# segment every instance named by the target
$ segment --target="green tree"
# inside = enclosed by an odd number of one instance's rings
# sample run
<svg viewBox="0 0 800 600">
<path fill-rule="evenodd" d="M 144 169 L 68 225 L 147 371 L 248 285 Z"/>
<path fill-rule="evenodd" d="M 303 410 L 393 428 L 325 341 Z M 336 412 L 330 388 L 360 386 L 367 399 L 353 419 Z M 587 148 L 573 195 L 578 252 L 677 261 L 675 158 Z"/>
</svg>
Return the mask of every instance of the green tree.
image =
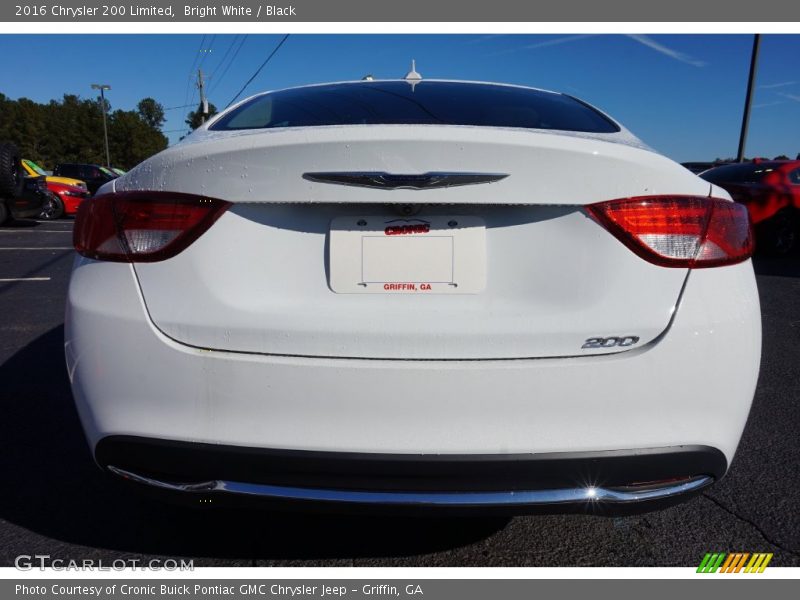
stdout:
<svg viewBox="0 0 800 600">
<path fill-rule="evenodd" d="M 52 166 L 59 162 L 76 162 L 105 163 L 105 158 L 102 109 L 99 103 L 94 99 L 82 99 L 75 95 L 65 95 L 61 103 L 50 101 L 50 110 L 51 126 L 48 131 L 53 138 L 56 146 L 51 154 Z"/>
<path fill-rule="evenodd" d="M 23 98 L 12 100 L 0 92 L 0 140 L 13 142 L 19 147 L 23 157 L 31 159 L 49 169 L 62 162 L 83 162 L 104 164 L 105 158 L 102 112 L 100 103 L 94 98 L 83 99 L 76 95 L 67 94 L 61 99 L 42 104 Z M 111 111 L 111 104 L 106 100 L 108 114 L 109 144 L 112 164 L 128 169 L 167 146 L 167 138 L 159 131 L 163 120 L 163 107 L 152 98 L 144 98 L 137 106 L 136 111 Z"/>
<path fill-rule="evenodd" d="M 109 116 L 109 148 L 112 164 L 125 169 L 129 169 L 148 157 L 166 148 L 168 139 L 158 130 L 145 121 L 138 112 L 117 110 Z"/>
<path fill-rule="evenodd" d="M 148 97 L 141 100 L 137 106 L 137 111 L 141 119 L 150 127 L 154 129 L 160 129 L 165 121 L 165 114 L 163 106 L 152 98 Z"/>
<path fill-rule="evenodd" d="M 193 130 L 197 129 L 203 122 L 202 117 L 202 105 L 199 105 L 197 109 L 188 113 L 185 123 Z M 215 105 L 209 102 L 208 105 L 208 113 L 206 116 L 206 120 L 212 116 L 217 114 L 218 111 Z"/>
</svg>

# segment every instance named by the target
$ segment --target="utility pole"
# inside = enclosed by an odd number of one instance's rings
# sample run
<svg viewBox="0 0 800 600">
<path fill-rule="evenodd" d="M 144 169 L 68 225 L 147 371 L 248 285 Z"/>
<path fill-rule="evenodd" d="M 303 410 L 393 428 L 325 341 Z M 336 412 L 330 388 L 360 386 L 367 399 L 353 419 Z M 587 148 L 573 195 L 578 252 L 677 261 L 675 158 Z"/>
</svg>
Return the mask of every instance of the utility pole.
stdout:
<svg viewBox="0 0 800 600">
<path fill-rule="evenodd" d="M 101 105 L 103 120 L 105 146 L 106 160 L 106 165 L 109 169 L 111 167 L 107 128 L 106 105 L 104 95 L 104 90 L 111 90 L 111 86 L 106 84 L 91 84 L 91 89 L 96 89 L 100 91 Z"/>
<path fill-rule="evenodd" d="M 737 163 L 742 163 L 744 159 L 745 148 L 749 125 L 753 88 L 757 70 L 757 66 L 760 43 L 760 34 L 755 34 L 754 36 L 749 74 L 742 124 L 738 149 L 737 158 Z"/>
<path fill-rule="evenodd" d="M 205 84 L 202 70 L 198 68 L 198 81 L 197 86 L 199 90 L 201 105 L 201 114 L 200 121 L 202 125 L 205 121 L 208 114 L 208 101 L 205 95 Z"/>
</svg>

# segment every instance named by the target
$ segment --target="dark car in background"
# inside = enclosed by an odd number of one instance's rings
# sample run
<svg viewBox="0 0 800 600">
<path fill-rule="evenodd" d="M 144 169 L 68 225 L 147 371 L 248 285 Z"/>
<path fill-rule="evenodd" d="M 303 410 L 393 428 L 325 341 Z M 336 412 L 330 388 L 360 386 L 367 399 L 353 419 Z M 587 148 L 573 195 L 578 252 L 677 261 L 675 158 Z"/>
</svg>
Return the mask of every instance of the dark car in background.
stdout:
<svg viewBox="0 0 800 600">
<path fill-rule="evenodd" d="M 680 164 L 693 173 L 698 174 L 711 168 L 717 166 L 718 163 L 710 162 L 684 162 Z"/>
<path fill-rule="evenodd" d="M 86 182 L 89 192 L 93 195 L 102 185 L 120 175 L 100 165 L 95 164 L 75 163 L 62 163 L 56 165 L 53 172 L 55 176 L 75 178 Z"/>
<path fill-rule="evenodd" d="M 20 192 L 13 197 L 7 197 L 0 196 L 0 225 L 11 219 L 36 218 L 45 209 L 45 205 L 53 199 L 54 195 L 48 191 L 45 177 L 24 177 Z"/>
<path fill-rule="evenodd" d="M 15 144 L 0 141 L 0 226 L 12 218 L 27 218 L 36 216 L 42 211 L 43 205 L 52 197 L 47 189 L 46 177 L 25 177 L 18 149 Z"/>
<path fill-rule="evenodd" d="M 700 174 L 702 178 L 723 188 L 730 193 L 734 200 L 747 206 L 754 227 L 758 249 L 771 254 L 786 254 L 798 246 L 798 232 L 800 204 L 800 160 L 770 161 L 757 160 L 749 163 L 734 163 L 712 168 Z"/>
</svg>

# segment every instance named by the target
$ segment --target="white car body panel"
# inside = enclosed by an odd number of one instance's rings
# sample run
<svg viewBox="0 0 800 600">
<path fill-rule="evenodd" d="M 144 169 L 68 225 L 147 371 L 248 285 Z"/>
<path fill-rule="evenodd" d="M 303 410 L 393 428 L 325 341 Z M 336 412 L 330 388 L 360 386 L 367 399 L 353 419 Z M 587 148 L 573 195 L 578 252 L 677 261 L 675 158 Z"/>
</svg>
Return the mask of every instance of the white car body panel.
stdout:
<svg viewBox="0 0 800 600">
<path fill-rule="evenodd" d="M 710 185 L 664 156 L 631 143 L 631 137 L 623 132 L 612 134 L 577 134 L 564 132 L 458 126 L 371 125 L 367 126 L 333 126 L 226 132 L 201 131 L 157 155 L 115 180 L 117 190 L 163 190 L 206 195 L 234 202 L 309 203 L 363 203 L 538 204 L 583 205 L 610 199 L 665 193 L 708 195 Z M 497 183 L 432 190 L 381 190 L 376 200 L 376 190 L 304 181 L 303 173 L 321 171 L 382 171 L 405 174 L 444 171 L 506 173 L 511 176 Z"/>
<path fill-rule="evenodd" d="M 225 213 L 213 227 L 185 251 L 168 261 L 134 265 L 149 313 L 157 327 L 172 339 L 202 348 L 285 355 L 379 358 L 452 359 L 524 358 L 618 352 L 620 348 L 581 349 L 586 339 L 595 336 L 632 335 L 640 338 L 639 346 L 656 337 L 667 327 L 688 270 L 665 269 L 642 260 L 576 207 L 459 207 L 455 212 L 480 214 L 487 222 L 487 286 L 481 294 L 443 295 L 335 294 L 329 287 L 326 246 L 330 221 L 341 214 L 359 214 L 359 207 L 238 204 Z M 370 206 L 371 214 L 382 207 Z"/>
<path fill-rule="evenodd" d="M 68 370 L 81 419 L 91 445 L 108 435 L 128 435 L 254 447 L 378 453 L 532 453 L 706 444 L 720 449 L 731 462 L 746 420 L 756 384 L 760 354 L 761 331 L 755 282 L 750 262 L 691 273 L 672 327 L 661 339 L 635 351 L 602 357 L 501 361 L 385 361 L 262 356 L 201 350 L 179 344 L 162 335 L 149 321 L 131 266 L 78 258 L 70 286 L 65 334 Z"/>
<path fill-rule="evenodd" d="M 596 336 L 636 336 L 643 344 L 659 335 L 669 323 L 687 270 L 661 268 L 636 257 L 579 208 L 591 202 L 665 192 L 707 196 L 711 186 L 668 159 L 638 146 L 607 141 L 615 136 L 627 141 L 628 134 L 565 135 L 494 128 L 418 126 L 353 126 L 253 132 L 207 132 L 193 143 L 178 145 L 150 159 L 116 182 L 116 191 L 135 189 L 171 190 L 219 197 L 236 203 L 208 232 L 173 260 L 135 265 L 150 316 L 165 334 L 180 342 L 203 348 L 284 355 L 377 358 L 480 359 L 567 356 L 615 352 L 621 348 L 581 349 L 586 339 Z M 420 216 L 466 214 L 486 220 L 487 287 L 481 294 L 391 298 L 345 297 L 331 293 L 330 223 L 345 215 L 394 214 L 383 202 L 433 203 Z M 500 182 L 429 190 L 380 190 L 305 181 L 304 172 L 341 170 L 417 173 L 443 171 L 508 173 Z"/>
</svg>

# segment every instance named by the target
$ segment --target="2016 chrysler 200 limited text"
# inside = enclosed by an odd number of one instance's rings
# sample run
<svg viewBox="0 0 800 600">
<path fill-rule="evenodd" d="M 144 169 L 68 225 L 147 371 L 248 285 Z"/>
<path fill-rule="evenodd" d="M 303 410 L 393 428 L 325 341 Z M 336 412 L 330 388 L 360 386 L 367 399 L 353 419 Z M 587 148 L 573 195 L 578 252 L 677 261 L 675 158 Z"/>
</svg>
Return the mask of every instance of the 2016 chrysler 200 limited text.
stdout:
<svg viewBox="0 0 800 600">
<path fill-rule="evenodd" d="M 722 190 L 651 150 L 611 118 L 567 95 L 517 86 L 445 81 L 358 81 L 302 87 L 258 95 L 232 107 L 182 141 L 105 186 L 80 209 L 74 233 L 77 256 L 68 292 L 65 356 L 82 424 L 98 465 L 117 476 L 199 503 L 248 500 L 463 509 L 625 511 L 655 508 L 690 496 L 724 475 L 735 453 L 753 398 L 760 358 L 760 310 L 750 258 L 752 247 L 747 211 Z"/>
</svg>

